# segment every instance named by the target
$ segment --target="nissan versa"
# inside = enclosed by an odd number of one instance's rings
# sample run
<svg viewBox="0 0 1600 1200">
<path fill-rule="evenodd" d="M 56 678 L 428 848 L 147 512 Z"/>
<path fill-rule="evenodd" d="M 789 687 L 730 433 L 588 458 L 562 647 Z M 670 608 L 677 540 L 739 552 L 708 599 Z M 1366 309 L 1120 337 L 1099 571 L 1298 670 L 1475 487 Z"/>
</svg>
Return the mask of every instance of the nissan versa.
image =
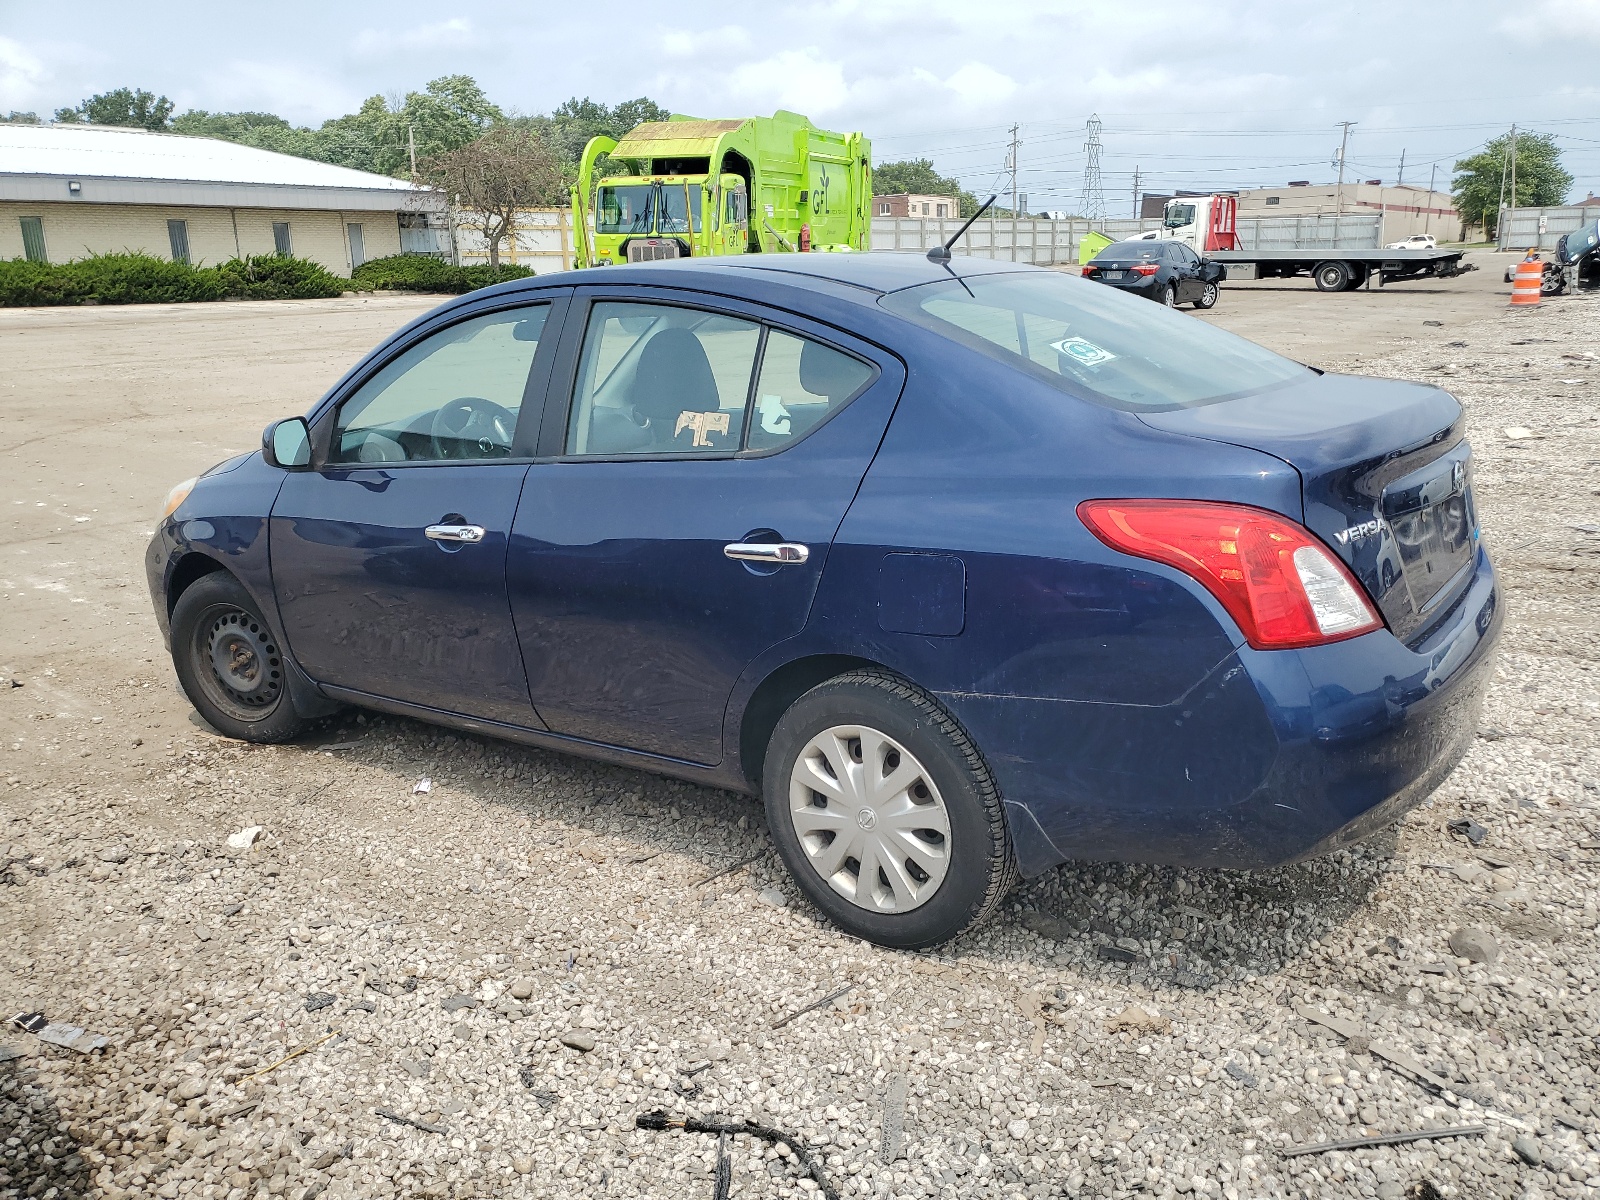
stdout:
<svg viewBox="0 0 1600 1200">
<path fill-rule="evenodd" d="M 1495 577 L 1478 534 L 1461 406 L 1434 386 L 1324 374 L 1158 305 L 1061 273 L 961 256 L 945 265 L 907 254 L 797 254 L 612 267 L 503 284 L 445 304 L 388 339 L 301 417 L 269 425 L 262 446 L 174 489 L 147 556 L 150 587 L 182 686 L 202 716 L 231 737 L 280 742 L 339 705 L 361 706 L 763 796 L 773 839 L 802 891 L 841 928 L 885 945 L 915 948 L 948 939 L 993 912 L 1013 882 L 1074 858 L 1256 869 L 1324 853 L 1391 822 L 1440 784 L 1471 742 L 1502 618 Z"/>
</svg>

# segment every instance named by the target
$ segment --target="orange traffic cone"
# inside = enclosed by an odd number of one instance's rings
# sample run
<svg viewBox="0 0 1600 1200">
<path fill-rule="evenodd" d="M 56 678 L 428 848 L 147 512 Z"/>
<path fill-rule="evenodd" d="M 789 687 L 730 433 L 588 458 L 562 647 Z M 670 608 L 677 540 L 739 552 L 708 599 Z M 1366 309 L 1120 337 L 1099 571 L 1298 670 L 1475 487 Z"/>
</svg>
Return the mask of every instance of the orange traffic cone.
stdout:
<svg viewBox="0 0 1600 1200">
<path fill-rule="evenodd" d="M 1517 265 L 1510 303 L 1514 306 L 1535 305 L 1540 304 L 1544 264 L 1537 260 L 1525 260 Z"/>
</svg>

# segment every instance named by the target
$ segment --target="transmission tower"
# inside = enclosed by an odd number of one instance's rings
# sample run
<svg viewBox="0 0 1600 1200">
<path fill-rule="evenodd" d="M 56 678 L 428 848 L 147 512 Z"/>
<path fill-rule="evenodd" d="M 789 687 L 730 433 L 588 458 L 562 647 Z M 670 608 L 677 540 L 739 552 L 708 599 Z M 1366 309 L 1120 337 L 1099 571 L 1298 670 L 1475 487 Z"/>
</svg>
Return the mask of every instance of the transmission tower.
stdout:
<svg viewBox="0 0 1600 1200">
<path fill-rule="evenodd" d="M 1100 162 L 1102 149 L 1101 135 L 1102 123 L 1095 113 L 1087 122 L 1086 129 L 1088 137 L 1085 145 L 1086 159 L 1083 176 L 1083 188 L 1081 206 L 1083 216 L 1093 220 L 1104 220 L 1106 216 L 1101 176 Z"/>
</svg>

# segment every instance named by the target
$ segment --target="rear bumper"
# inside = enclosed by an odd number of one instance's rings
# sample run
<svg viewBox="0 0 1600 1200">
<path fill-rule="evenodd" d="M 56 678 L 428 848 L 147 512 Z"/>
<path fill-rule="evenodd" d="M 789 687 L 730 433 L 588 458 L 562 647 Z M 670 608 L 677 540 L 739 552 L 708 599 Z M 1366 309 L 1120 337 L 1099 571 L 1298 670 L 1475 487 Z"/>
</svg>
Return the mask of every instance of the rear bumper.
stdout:
<svg viewBox="0 0 1600 1200">
<path fill-rule="evenodd" d="M 1333 645 L 1298 651 L 1235 650 L 1180 700 L 1165 706 L 1086 704 L 1031 698 L 942 696 L 984 750 L 1005 798 L 1023 874 L 1031 875 L 1067 860 L 1132 861 L 1202 867 L 1261 869 L 1323 854 L 1374 833 L 1426 798 L 1460 761 L 1473 741 L 1503 618 L 1494 572 L 1481 548 L 1472 582 L 1446 621 L 1422 644 L 1409 648 L 1385 630 Z"/>
<path fill-rule="evenodd" d="M 1098 277 L 1092 277 L 1092 281 L 1113 288 L 1154 300 L 1159 298 L 1165 286 L 1156 282 L 1155 276 L 1138 278 L 1137 282 L 1108 280 Z"/>
</svg>

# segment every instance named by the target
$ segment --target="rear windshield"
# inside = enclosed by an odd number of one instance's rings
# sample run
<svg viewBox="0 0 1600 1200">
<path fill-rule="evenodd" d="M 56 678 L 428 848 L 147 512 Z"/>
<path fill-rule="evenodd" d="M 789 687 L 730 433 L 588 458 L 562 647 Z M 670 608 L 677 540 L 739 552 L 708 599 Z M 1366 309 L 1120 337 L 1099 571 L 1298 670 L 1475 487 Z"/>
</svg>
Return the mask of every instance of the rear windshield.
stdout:
<svg viewBox="0 0 1600 1200">
<path fill-rule="evenodd" d="M 1135 262 L 1153 259 L 1164 253 L 1164 249 L 1147 242 L 1139 244 L 1115 244 L 1104 249 L 1092 260 L 1096 263 L 1105 262 Z"/>
<path fill-rule="evenodd" d="M 1061 273 L 1042 271 L 951 279 L 887 294 L 880 302 L 891 311 L 1074 394 L 1113 407 L 1133 411 L 1159 411 L 1202 405 L 1274 387 L 1311 376 L 1309 369 L 1257 345 L 1160 304 Z"/>
</svg>

